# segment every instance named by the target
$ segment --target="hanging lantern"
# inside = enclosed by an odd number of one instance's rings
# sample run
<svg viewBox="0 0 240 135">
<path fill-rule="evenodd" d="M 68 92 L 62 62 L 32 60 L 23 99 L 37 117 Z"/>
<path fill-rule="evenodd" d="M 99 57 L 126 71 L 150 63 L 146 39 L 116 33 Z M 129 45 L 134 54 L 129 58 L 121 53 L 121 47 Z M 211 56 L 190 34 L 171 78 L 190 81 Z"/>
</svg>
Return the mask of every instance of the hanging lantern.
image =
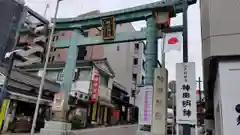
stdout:
<svg viewBox="0 0 240 135">
<path fill-rule="evenodd" d="M 158 29 L 163 29 L 171 27 L 170 26 L 170 21 L 171 17 L 170 16 L 170 12 L 155 12 L 155 19 L 156 25 Z"/>
</svg>

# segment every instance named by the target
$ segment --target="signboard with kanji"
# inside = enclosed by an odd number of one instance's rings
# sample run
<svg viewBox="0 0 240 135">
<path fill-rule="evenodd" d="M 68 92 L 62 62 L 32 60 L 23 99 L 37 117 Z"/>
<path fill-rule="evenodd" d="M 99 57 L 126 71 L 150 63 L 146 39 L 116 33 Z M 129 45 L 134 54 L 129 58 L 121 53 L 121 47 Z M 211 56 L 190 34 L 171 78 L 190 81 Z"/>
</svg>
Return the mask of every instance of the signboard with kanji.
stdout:
<svg viewBox="0 0 240 135">
<path fill-rule="evenodd" d="M 196 85 L 195 68 L 195 64 L 194 62 L 191 62 L 187 63 L 177 63 L 176 66 L 176 122 L 179 124 L 188 124 L 195 125 L 197 120 L 197 114 L 196 109 L 197 111 L 196 104 Z"/>
<path fill-rule="evenodd" d="M 145 86 L 140 88 L 140 92 L 139 95 L 141 100 L 139 102 L 139 122 L 137 122 L 141 125 L 151 125 L 152 123 L 152 98 L 153 86 L 149 85 L 147 86 Z"/>
<path fill-rule="evenodd" d="M 92 96 L 91 101 L 95 103 L 96 102 L 97 102 L 99 92 L 100 80 L 100 74 L 96 71 L 94 72 L 93 73 L 92 88 Z"/>
<path fill-rule="evenodd" d="M 115 28 L 116 30 L 115 26 L 116 28 L 115 24 L 115 20 L 113 16 L 111 17 L 107 17 L 102 19 L 102 35 L 104 40 L 111 40 L 115 39 Z"/>
</svg>

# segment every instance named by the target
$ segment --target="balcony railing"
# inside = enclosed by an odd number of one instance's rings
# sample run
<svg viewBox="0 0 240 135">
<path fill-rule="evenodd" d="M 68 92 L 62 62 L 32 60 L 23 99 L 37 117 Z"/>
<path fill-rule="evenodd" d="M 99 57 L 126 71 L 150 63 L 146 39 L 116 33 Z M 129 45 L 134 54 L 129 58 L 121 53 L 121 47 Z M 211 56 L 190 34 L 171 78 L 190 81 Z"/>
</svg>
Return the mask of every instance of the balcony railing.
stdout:
<svg viewBox="0 0 240 135">
<path fill-rule="evenodd" d="M 142 56 L 143 61 L 146 61 L 146 57 L 144 52 L 143 51 Z"/>
</svg>

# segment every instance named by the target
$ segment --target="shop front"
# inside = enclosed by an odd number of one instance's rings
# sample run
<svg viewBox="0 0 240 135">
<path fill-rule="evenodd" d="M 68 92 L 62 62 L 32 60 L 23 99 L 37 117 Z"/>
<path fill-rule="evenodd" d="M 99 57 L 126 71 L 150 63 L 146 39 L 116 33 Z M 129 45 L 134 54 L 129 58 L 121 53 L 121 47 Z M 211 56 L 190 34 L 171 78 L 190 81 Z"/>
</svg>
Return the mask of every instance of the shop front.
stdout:
<svg viewBox="0 0 240 135">
<path fill-rule="evenodd" d="M 99 124 L 102 125 L 108 125 L 110 124 L 109 115 L 112 108 L 114 108 L 114 107 L 109 100 L 105 99 L 105 101 L 102 97 L 102 100 L 100 97 L 99 107 L 100 105 L 99 110 Z"/>
<path fill-rule="evenodd" d="M 116 122 L 113 124 L 126 124 L 130 122 L 130 121 L 129 117 L 130 118 L 129 114 L 130 116 L 129 104 L 128 102 L 124 102 L 124 101 L 114 97 L 112 97 L 112 103 L 113 103 L 115 107 L 112 113 L 112 115 L 116 117 L 116 113 L 119 113 L 119 118 L 118 116 L 116 120 L 115 118 Z"/>
<path fill-rule="evenodd" d="M 132 114 L 132 109 L 130 107 L 132 106 L 129 103 L 129 99 L 130 101 L 127 91 L 126 93 L 126 88 L 125 88 L 120 84 L 114 81 L 113 85 L 113 89 L 111 95 L 111 100 L 115 107 L 112 111 L 112 115 L 114 119 L 112 120 L 112 124 L 126 124 L 131 122 Z"/>
<path fill-rule="evenodd" d="M 72 123 L 72 129 L 82 129 L 87 127 L 88 116 L 89 106 L 91 103 L 88 94 L 80 91 L 72 91 L 70 95 L 69 103 L 70 107 L 69 111 L 67 115 L 68 115 L 68 121 Z"/>
<path fill-rule="evenodd" d="M 7 99 L 4 100 L 4 103 L 2 107 L 1 114 L 2 126 L 1 124 L 2 130 L 2 132 L 29 132 L 31 128 L 34 113 L 36 104 L 37 98 L 32 96 L 19 93 L 16 93 L 8 91 L 8 94 Z M 39 131 L 44 125 L 45 120 L 50 120 L 51 114 L 51 105 L 52 101 L 50 100 L 45 99 L 41 99 L 39 109 L 36 125 L 36 131 Z M 4 111 L 4 116 L 3 114 Z"/>
<path fill-rule="evenodd" d="M 111 108 L 115 107 L 111 104 L 111 93 L 112 87 L 108 87 L 111 86 L 112 86 L 112 81 L 113 75 L 108 73 L 103 70 L 102 69 L 102 65 L 101 68 L 98 64 L 98 66 L 94 67 L 92 73 L 91 95 L 91 99 L 92 105 L 91 104 L 92 109 L 91 112 L 92 116 L 91 121 L 91 125 L 96 126 L 106 126 L 110 124 L 110 120 L 109 116 L 111 109 Z"/>
<path fill-rule="evenodd" d="M 94 103 L 92 103 L 92 124 L 96 126 L 101 126 L 99 125 L 106 126 L 110 124 L 110 116 L 112 108 L 113 108 L 115 107 L 111 104 L 110 100 L 107 99 L 103 97 L 99 96 L 98 101 Z"/>
<path fill-rule="evenodd" d="M 109 117 L 109 116 L 112 106 L 108 104 L 101 102 L 95 102 L 97 103 L 93 103 L 92 106 L 93 106 L 92 111 L 92 123 L 90 123 L 94 126 L 105 126 L 109 125 L 110 120 Z"/>
<path fill-rule="evenodd" d="M 39 85 L 40 87 L 40 77 L 24 72 L 19 70 L 13 69 L 9 78 L 7 87 L 6 94 L 3 99 L 1 99 L 3 103 L 1 107 L 0 114 L 0 120 L 1 132 L 29 132 L 31 128 L 37 100 Z M 36 123 L 35 131 L 39 131 L 44 125 L 45 120 L 49 120 L 51 116 L 51 106 L 53 99 L 55 93 L 59 91 L 60 85 L 54 82 L 50 81 L 46 79 L 45 84 L 40 101 L 39 111 Z M 0 66 L 0 73 L 5 73 L 5 68 Z M 5 74 L 1 74 L 2 78 L 1 79 L 5 80 Z"/>
</svg>

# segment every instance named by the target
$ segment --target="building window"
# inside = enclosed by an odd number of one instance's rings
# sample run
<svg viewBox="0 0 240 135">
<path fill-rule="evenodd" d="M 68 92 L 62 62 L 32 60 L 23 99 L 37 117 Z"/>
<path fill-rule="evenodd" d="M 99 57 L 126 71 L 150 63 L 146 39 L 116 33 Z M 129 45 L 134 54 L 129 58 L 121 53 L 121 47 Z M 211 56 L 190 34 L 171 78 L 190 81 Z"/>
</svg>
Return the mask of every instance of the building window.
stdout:
<svg viewBox="0 0 240 135">
<path fill-rule="evenodd" d="M 147 48 L 146 44 L 144 43 L 143 42 L 144 47 L 144 49 L 143 47 L 144 52 L 144 54 Z"/>
<path fill-rule="evenodd" d="M 139 43 L 135 43 L 135 49 L 139 49 Z"/>
<path fill-rule="evenodd" d="M 56 56 L 52 56 L 51 61 L 52 63 L 54 61 L 55 57 Z"/>
<path fill-rule="evenodd" d="M 53 52 L 57 50 L 55 49 L 57 48 L 53 47 L 51 48 L 51 52 Z"/>
<path fill-rule="evenodd" d="M 79 80 L 84 81 L 89 81 L 91 77 L 91 73 L 90 69 L 80 69 L 80 71 Z"/>
<path fill-rule="evenodd" d="M 83 34 L 84 37 L 88 37 L 88 31 L 85 31 Z"/>
<path fill-rule="evenodd" d="M 143 61 L 142 64 L 142 68 L 145 69 L 145 61 Z"/>
<path fill-rule="evenodd" d="M 134 58 L 133 62 L 135 66 L 136 65 L 138 64 L 138 58 Z"/>
<path fill-rule="evenodd" d="M 55 41 L 58 41 L 59 37 L 60 36 L 56 36 L 55 39 Z"/>
<path fill-rule="evenodd" d="M 51 57 L 49 57 L 48 60 L 48 62 L 51 62 Z"/>
<path fill-rule="evenodd" d="M 120 46 L 118 44 L 117 46 L 117 51 L 121 50 L 120 49 Z"/>
<path fill-rule="evenodd" d="M 143 85 L 145 81 L 145 77 L 143 76 L 142 76 L 142 83 Z"/>
<path fill-rule="evenodd" d="M 135 81 L 137 80 L 137 74 L 132 74 L 132 80 Z"/>
<path fill-rule="evenodd" d="M 108 77 L 105 76 L 100 74 L 100 85 L 107 87 L 108 87 Z"/>
<path fill-rule="evenodd" d="M 59 71 L 61 72 L 58 72 L 57 77 L 57 81 L 63 81 L 63 76 L 64 78 L 63 71 Z"/>
</svg>

